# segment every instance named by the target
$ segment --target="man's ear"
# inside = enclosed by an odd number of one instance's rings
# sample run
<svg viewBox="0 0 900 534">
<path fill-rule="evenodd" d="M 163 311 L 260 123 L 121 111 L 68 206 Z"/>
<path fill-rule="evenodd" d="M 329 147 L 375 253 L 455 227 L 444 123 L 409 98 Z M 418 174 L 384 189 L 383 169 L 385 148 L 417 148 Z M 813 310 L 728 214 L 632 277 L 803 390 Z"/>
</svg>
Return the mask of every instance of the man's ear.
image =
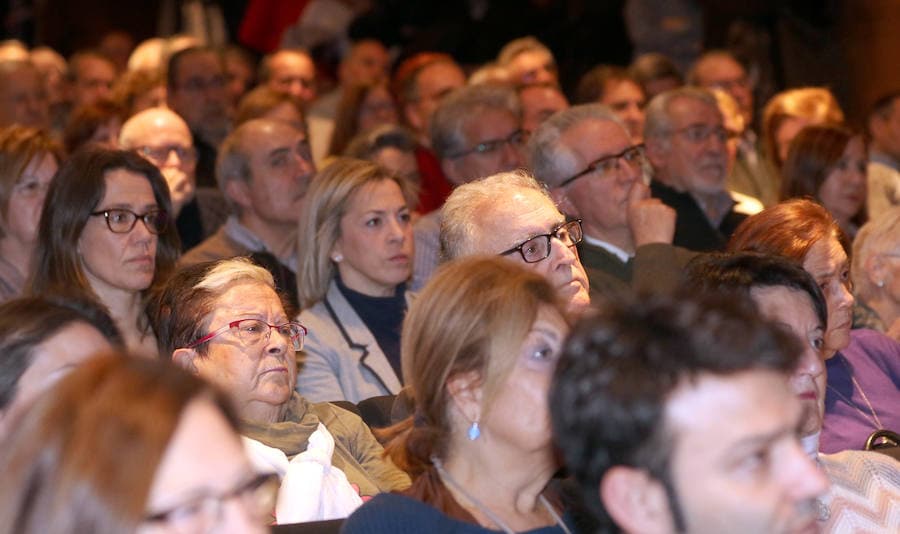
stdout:
<svg viewBox="0 0 900 534">
<path fill-rule="evenodd" d="M 617 525 L 625 532 L 637 534 L 661 534 L 674 532 L 674 523 L 667 495 L 663 484 L 642 470 L 625 466 L 614 466 L 607 471 L 600 483 L 599 495 L 604 508 Z"/>
<path fill-rule="evenodd" d="M 172 361 L 178 366 L 194 375 L 198 375 L 199 371 L 195 364 L 195 359 L 200 357 L 199 353 L 194 348 L 177 348 L 172 355 Z"/>
<path fill-rule="evenodd" d="M 250 184 L 241 180 L 232 179 L 227 181 L 225 184 L 224 192 L 227 197 L 238 206 L 243 209 L 252 208 L 252 202 L 250 196 Z"/>
<path fill-rule="evenodd" d="M 447 381 L 447 389 L 452 401 L 460 413 L 470 422 L 481 421 L 481 407 L 482 395 L 481 378 L 479 374 L 474 371 L 464 373 L 458 373 L 450 377 Z"/>
<path fill-rule="evenodd" d="M 575 204 L 571 200 L 565 187 L 552 187 L 549 191 L 550 195 L 560 212 L 569 217 L 580 217 L 581 215 Z"/>
<path fill-rule="evenodd" d="M 668 141 L 664 141 L 657 139 L 651 141 L 645 140 L 645 152 L 647 159 L 654 169 L 663 168 L 665 167 L 666 159 L 668 152 Z"/>
<path fill-rule="evenodd" d="M 416 104 L 416 102 L 409 102 L 404 105 L 403 110 L 404 115 L 407 122 L 415 131 L 421 131 L 423 126 L 424 121 Z M 424 135 L 428 136 L 428 132 L 424 132 Z"/>
</svg>

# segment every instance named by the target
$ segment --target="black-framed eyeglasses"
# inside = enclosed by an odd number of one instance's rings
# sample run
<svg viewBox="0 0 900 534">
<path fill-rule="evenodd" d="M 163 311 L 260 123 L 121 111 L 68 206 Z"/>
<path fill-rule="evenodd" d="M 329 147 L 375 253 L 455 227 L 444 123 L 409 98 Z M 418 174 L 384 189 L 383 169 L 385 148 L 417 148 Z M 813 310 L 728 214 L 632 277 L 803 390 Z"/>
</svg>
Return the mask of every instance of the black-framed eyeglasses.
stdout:
<svg viewBox="0 0 900 534">
<path fill-rule="evenodd" d="M 714 137 L 720 142 L 725 143 L 729 137 L 729 132 L 722 125 L 714 125 L 697 124 L 674 130 L 674 133 L 682 136 L 689 141 L 693 143 L 699 143 L 707 141 L 710 137 Z"/>
<path fill-rule="evenodd" d="M 505 256 L 518 252 L 526 263 L 536 263 L 550 256 L 551 250 L 551 239 L 554 238 L 558 239 L 568 247 L 571 247 L 582 241 L 583 233 L 581 223 L 582 219 L 575 219 L 564 223 L 556 227 L 550 233 L 537 235 L 532 237 L 520 244 L 505 251 L 498 255 Z"/>
<path fill-rule="evenodd" d="M 177 145 L 169 145 L 165 146 L 154 147 L 150 146 L 142 146 L 135 149 L 137 153 L 150 160 L 157 163 L 162 164 L 168 161 L 169 156 L 173 151 L 182 163 L 192 163 L 196 161 L 197 157 L 197 150 L 193 147 L 185 147 Z"/>
<path fill-rule="evenodd" d="M 149 232 L 157 235 L 165 231 L 169 224 L 168 213 L 164 210 L 156 209 L 152 209 L 142 214 L 139 214 L 127 209 L 121 208 L 114 208 L 90 213 L 91 216 L 103 216 L 110 231 L 114 233 L 123 234 L 129 233 L 134 227 L 138 219 L 142 221 Z"/>
<path fill-rule="evenodd" d="M 264 321 L 256 319 L 243 319 L 230 322 L 224 326 L 189 344 L 186 348 L 194 348 L 228 331 L 233 332 L 245 346 L 251 347 L 263 342 L 269 342 L 271 331 L 275 330 L 292 344 L 295 351 L 302 350 L 305 337 L 308 332 L 304 326 L 296 322 L 289 322 L 279 325 L 271 325 Z"/>
<path fill-rule="evenodd" d="M 260 474 L 221 494 L 203 496 L 161 512 L 149 514 L 143 520 L 148 523 L 169 523 L 177 532 L 204 532 L 221 519 L 223 505 L 229 500 L 238 499 L 248 513 L 262 525 L 269 523 L 275 507 L 280 480 L 277 474 Z"/>
<path fill-rule="evenodd" d="M 627 148 L 620 153 L 602 157 L 589 164 L 584 170 L 568 178 L 560 183 L 558 187 L 563 187 L 583 176 L 595 172 L 602 177 L 608 176 L 620 169 L 621 161 L 624 161 L 629 168 L 640 170 L 645 163 L 645 145 L 642 143 Z"/>
<path fill-rule="evenodd" d="M 484 141 L 471 148 L 454 154 L 448 157 L 451 159 L 457 159 L 475 153 L 482 154 L 491 153 L 499 149 L 504 145 L 508 144 L 511 146 L 518 146 L 522 144 L 525 138 L 525 131 L 521 129 L 517 129 L 510 134 L 505 138 L 489 140 Z"/>
</svg>

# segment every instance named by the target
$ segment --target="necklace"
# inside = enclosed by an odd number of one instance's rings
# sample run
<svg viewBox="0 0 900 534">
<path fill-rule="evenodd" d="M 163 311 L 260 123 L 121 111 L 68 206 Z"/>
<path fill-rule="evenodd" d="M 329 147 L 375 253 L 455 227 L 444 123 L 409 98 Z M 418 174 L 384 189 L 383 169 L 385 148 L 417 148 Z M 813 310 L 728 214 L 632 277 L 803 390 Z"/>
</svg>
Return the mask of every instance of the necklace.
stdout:
<svg viewBox="0 0 900 534">
<path fill-rule="evenodd" d="M 471 505 L 478 509 L 481 512 L 497 526 L 507 534 L 515 534 L 515 531 L 510 528 L 505 522 L 463 488 L 459 483 L 454 480 L 444 468 L 441 461 L 436 457 L 432 455 L 431 460 L 439 474 L 441 479 L 469 501 Z M 565 534 L 572 534 L 553 507 L 547 501 L 545 497 L 541 494 L 538 498 L 541 503 Z"/>
<path fill-rule="evenodd" d="M 858 389 L 870 413 L 868 414 L 861 410 L 857 404 L 831 385 L 827 387 L 845 402 L 853 408 L 868 421 L 874 425 L 875 430 L 886 428 L 881 423 L 876 412 L 864 390 L 858 382 L 853 374 L 851 369 L 843 355 L 836 355 L 849 376 L 854 387 L 854 389 Z"/>
</svg>

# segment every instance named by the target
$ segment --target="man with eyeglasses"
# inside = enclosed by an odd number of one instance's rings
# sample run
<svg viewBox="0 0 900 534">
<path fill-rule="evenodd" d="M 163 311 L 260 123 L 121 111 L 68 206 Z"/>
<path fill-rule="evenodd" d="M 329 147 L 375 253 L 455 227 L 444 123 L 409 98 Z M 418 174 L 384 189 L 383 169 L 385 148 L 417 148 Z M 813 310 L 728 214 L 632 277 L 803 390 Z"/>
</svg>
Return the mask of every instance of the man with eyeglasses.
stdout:
<svg viewBox="0 0 900 534">
<path fill-rule="evenodd" d="M 543 275 L 556 289 L 572 315 L 580 315 L 591 303 L 588 279 L 575 247 L 582 239 L 581 221 L 565 219 L 543 187 L 525 171 L 499 173 L 455 188 L 442 209 L 443 217 L 440 232 L 441 247 L 446 260 L 480 254 L 496 254 L 517 262 Z"/>
<path fill-rule="evenodd" d="M 521 107 L 516 93 L 511 89 L 494 85 L 475 85 L 458 89 L 446 97 L 437 108 L 430 123 L 431 145 L 440 162 L 442 171 L 454 188 L 486 176 L 516 169 L 523 165 L 522 144 L 524 140 L 524 134 L 521 128 Z M 420 218 L 415 225 L 415 256 L 412 288 L 416 290 L 423 286 L 439 263 L 439 235 L 441 220 L 440 211 L 434 211 Z"/>
<path fill-rule="evenodd" d="M 732 53 L 725 50 L 710 50 L 701 55 L 693 65 L 687 77 L 689 84 L 709 89 L 721 89 L 731 96 L 738 105 L 743 121 L 743 126 L 735 138 L 737 149 L 736 160 L 728 176 L 727 183 L 729 189 L 759 199 L 766 207 L 778 202 L 776 186 L 761 158 L 758 136 L 753 129 L 754 117 L 754 84 L 745 68 Z"/>
<path fill-rule="evenodd" d="M 632 288 L 653 289 L 667 282 L 673 283 L 679 272 L 669 267 L 685 263 L 687 259 L 679 259 L 685 251 L 675 250 L 671 245 L 675 224 L 675 211 L 656 199 L 651 199 L 644 181 L 646 163 L 643 145 L 634 143 L 628 130 L 612 110 L 600 104 L 588 104 L 573 107 L 553 115 L 536 130 L 527 147 L 529 165 L 538 180 L 549 186 L 551 195 L 565 214 L 582 220 L 584 238 L 578 246 L 579 255 L 588 275 L 592 291 L 609 296 L 618 296 Z"/>
<path fill-rule="evenodd" d="M 249 255 L 274 275 L 279 291 L 285 292 L 296 307 L 297 223 L 302 214 L 302 203 L 316 169 L 312 159 L 306 133 L 285 122 L 268 119 L 255 119 L 243 123 L 223 141 L 217 163 L 217 176 L 219 187 L 233 212 L 222 227 L 210 237 L 186 253 L 179 261 L 179 265 L 191 265 L 202 262 Z"/>
<path fill-rule="evenodd" d="M 722 250 L 734 230 L 748 215 L 735 210 L 736 202 L 724 184 L 728 171 L 727 132 L 723 125 L 723 118 L 714 96 L 706 90 L 694 87 L 684 87 L 656 95 L 646 109 L 645 140 L 647 157 L 653 168 L 652 195 L 676 210 L 677 218 L 673 244 L 695 251 Z"/>
<path fill-rule="evenodd" d="M 177 114 L 166 108 L 151 108 L 134 115 L 123 124 L 119 139 L 121 148 L 135 151 L 159 168 L 169 187 L 172 203 L 173 214 L 184 251 L 194 247 L 218 229 L 229 214 L 227 203 L 218 189 L 207 187 L 197 188 L 195 174 L 197 155 L 188 126 Z"/>
<path fill-rule="evenodd" d="M 215 186 L 215 165 L 217 149 L 231 129 L 231 119 L 233 112 L 231 100 L 226 87 L 226 74 L 224 60 L 221 54 L 212 48 L 202 47 L 191 47 L 173 54 L 169 60 L 167 71 L 167 99 L 168 107 L 181 116 L 188 125 L 192 134 L 194 146 L 198 153 L 196 172 L 197 183 L 201 186 Z"/>
</svg>

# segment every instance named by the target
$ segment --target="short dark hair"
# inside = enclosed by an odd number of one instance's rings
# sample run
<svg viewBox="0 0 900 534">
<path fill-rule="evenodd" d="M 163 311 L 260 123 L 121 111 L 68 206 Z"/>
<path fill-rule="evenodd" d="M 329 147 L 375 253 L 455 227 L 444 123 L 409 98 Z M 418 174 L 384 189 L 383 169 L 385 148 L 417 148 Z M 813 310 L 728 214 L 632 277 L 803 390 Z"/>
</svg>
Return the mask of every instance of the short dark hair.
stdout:
<svg viewBox="0 0 900 534">
<path fill-rule="evenodd" d="M 621 465 L 645 469 L 666 487 L 676 523 L 682 522 L 669 475 L 674 436 L 664 417 L 666 404 L 673 391 L 688 381 L 705 374 L 728 376 L 748 370 L 772 370 L 786 375 L 796 367 L 800 342 L 785 330 L 761 319 L 753 306 L 745 300 L 683 293 L 672 296 L 660 295 L 608 304 L 601 312 L 582 318 L 567 341 L 557 367 L 550 395 L 550 405 L 556 441 L 588 505 L 596 514 L 605 531 L 616 531 L 615 525 L 598 498 L 600 482 L 611 467 Z"/>
<path fill-rule="evenodd" d="M 101 307 L 89 300 L 51 297 L 24 297 L 0 303 L 0 410 L 7 408 L 15 396 L 19 380 L 32 363 L 32 357 L 35 347 L 41 344 L 72 323 L 83 322 L 95 328 L 114 345 L 123 346 L 122 338 L 113 321 Z"/>
<path fill-rule="evenodd" d="M 643 86 L 638 81 L 628 70 L 623 67 L 612 65 L 600 64 L 583 74 L 578 83 L 575 94 L 574 104 L 582 104 L 595 103 L 600 101 L 607 90 L 607 84 L 613 82 L 630 81 L 640 88 L 641 92 L 644 92 Z"/>
<path fill-rule="evenodd" d="M 224 65 L 224 59 L 221 51 L 215 48 L 207 46 L 192 46 L 176 52 L 169 57 L 166 69 L 166 81 L 167 89 L 171 90 L 178 87 L 176 76 L 180 63 L 187 57 L 191 55 L 207 53 L 216 56 L 219 60 L 222 66 L 223 75 L 225 70 Z"/>
<path fill-rule="evenodd" d="M 737 253 L 714 253 L 698 255 L 687 266 L 685 276 L 688 285 L 701 291 L 714 292 L 737 293 L 747 298 L 751 298 L 751 290 L 759 288 L 783 287 L 804 293 L 810 298 L 817 317 L 823 329 L 827 326 L 827 304 L 823 293 L 813 278 L 798 262 L 785 257 L 749 252 Z"/>
<path fill-rule="evenodd" d="M 172 211 L 168 185 L 155 165 L 133 151 L 85 147 L 63 163 L 48 189 L 40 222 L 30 287 L 31 294 L 79 295 L 97 299 L 83 270 L 77 249 L 79 240 L 90 216 L 106 194 L 106 173 L 119 168 L 144 176 L 150 184 L 157 206 L 171 217 Z M 172 220 L 158 237 L 155 272 L 151 287 L 167 277 L 180 253 L 180 241 Z"/>
</svg>

